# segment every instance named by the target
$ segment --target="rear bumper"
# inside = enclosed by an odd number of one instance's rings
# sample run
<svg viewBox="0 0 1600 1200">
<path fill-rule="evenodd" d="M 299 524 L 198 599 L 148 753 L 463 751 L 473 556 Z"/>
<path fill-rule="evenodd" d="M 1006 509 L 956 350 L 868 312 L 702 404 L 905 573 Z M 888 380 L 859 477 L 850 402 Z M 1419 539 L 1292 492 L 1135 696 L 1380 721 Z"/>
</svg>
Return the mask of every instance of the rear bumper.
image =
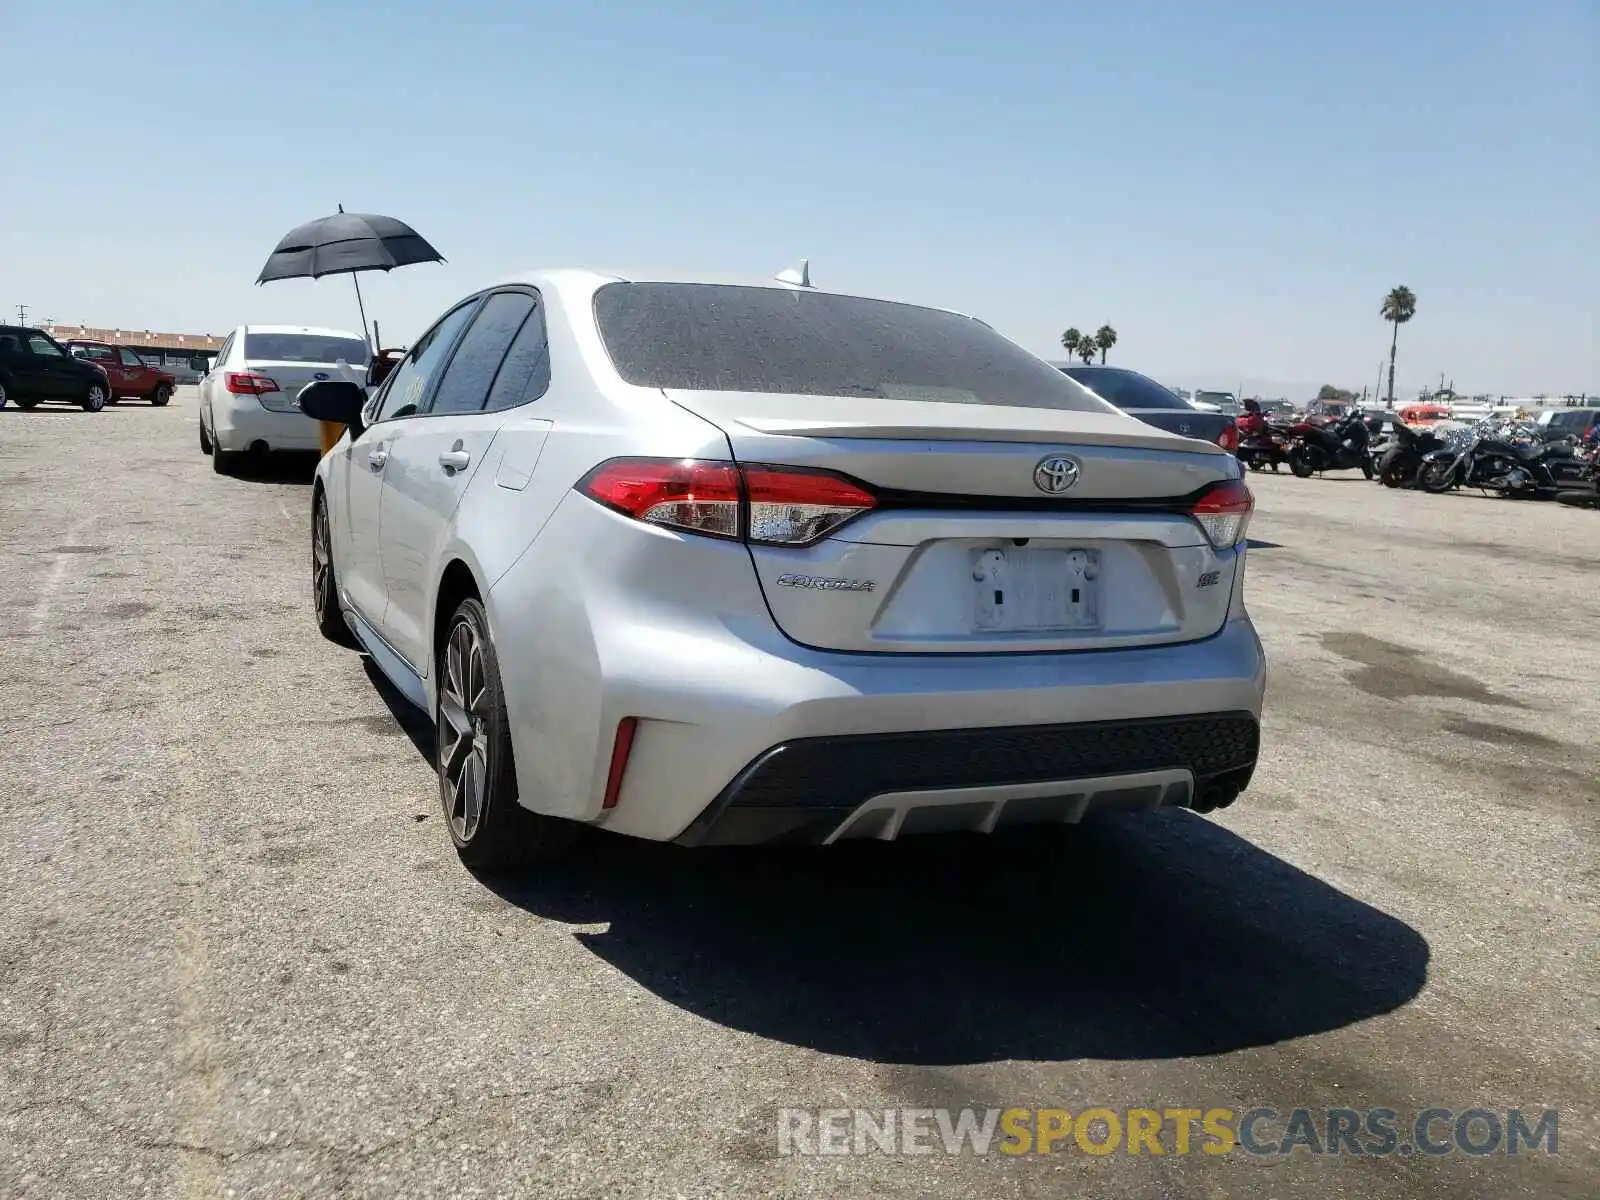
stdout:
<svg viewBox="0 0 1600 1200">
<path fill-rule="evenodd" d="M 1096 651 L 1007 654 L 837 653 L 806 648 L 781 635 L 766 610 L 747 549 L 741 544 L 689 537 L 643 526 L 577 496 L 564 501 L 530 549 L 486 591 L 523 803 L 532 809 L 656 841 L 759 840 L 771 836 L 828 839 L 825 825 L 871 797 L 928 789 L 988 788 L 979 801 L 1008 808 L 1021 786 L 1032 801 L 1080 795 L 1085 781 L 1157 770 L 1186 771 L 1186 794 L 1163 795 L 1162 803 L 1204 800 L 1210 784 L 1248 781 L 1265 685 L 1265 655 L 1239 595 L 1217 635 L 1182 644 Z M 603 807 L 617 729 L 627 717 L 637 723 L 615 807 Z M 709 838 L 727 809 L 792 808 L 770 819 L 740 814 Z M 1069 786 L 1027 789 L 1038 782 Z"/>
<path fill-rule="evenodd" d="M 726 845 L 771 842 L 818 843 L 859 838 L 889 839 L 908 833 L 965 829 L 986 832 L 1013 825 L 1075 822 L 1089 812 L 1228 803 L 1249 782 L 1259 751 L 1259 725 L 1250 712 L 1195 716 L 799 739 L 774 746 L 748 764 L 676 840 L 687 845 Z"/>
<path fill-rule="evenodd" d="M 318 423 L 300 412 L 276 412 L 264 408 L 254 396 L 231 396 L 213 401 L 211 435 L 221 449 L 229 452 L 246 451 L 263 443 L 270 451 L 321 451 Z"/>
</svg>

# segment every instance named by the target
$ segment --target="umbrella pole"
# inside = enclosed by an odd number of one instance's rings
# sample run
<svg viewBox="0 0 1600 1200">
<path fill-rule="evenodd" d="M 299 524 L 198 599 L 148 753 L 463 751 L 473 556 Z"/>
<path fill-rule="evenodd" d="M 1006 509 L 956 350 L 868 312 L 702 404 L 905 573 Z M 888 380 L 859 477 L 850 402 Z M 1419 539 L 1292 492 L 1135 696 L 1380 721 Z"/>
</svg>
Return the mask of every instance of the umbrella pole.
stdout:
<svg viewBox="0 0 1600 1200">
<path fill-rule="evenodd" d="M 356 274 L 352 271 L 351 276 L 354 285 L 363 328 L 363 340 L 368 342 L 370 350 L 372 348 L 369 327 L 365 316 L 364 305 L 359 287 L 359 283 Z"/>
</svg>

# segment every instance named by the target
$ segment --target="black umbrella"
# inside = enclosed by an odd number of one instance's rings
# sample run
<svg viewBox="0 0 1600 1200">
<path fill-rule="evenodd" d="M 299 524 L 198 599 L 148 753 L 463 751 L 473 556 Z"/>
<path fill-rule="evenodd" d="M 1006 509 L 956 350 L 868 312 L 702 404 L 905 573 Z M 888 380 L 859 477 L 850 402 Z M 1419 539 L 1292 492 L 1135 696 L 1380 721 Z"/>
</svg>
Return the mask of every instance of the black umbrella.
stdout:
<svg viewBox="0 0 1600 1200">
<path fill-rule="evenodd" d="M 282 238 L 266 262 L 256 282 L 260 283 L 289 278 L 312 278 L 341 273 L 352 273 L 365 336 L 367 328 L 363 302 L 354 273 L 373 270 L 387 271 L 413 263 L 446 261 L 437 250 L 405 223 L 391 217 L 373 214 L 345 213 L 341 204 L 337 213 L 297 227 Z"/>
</svg>

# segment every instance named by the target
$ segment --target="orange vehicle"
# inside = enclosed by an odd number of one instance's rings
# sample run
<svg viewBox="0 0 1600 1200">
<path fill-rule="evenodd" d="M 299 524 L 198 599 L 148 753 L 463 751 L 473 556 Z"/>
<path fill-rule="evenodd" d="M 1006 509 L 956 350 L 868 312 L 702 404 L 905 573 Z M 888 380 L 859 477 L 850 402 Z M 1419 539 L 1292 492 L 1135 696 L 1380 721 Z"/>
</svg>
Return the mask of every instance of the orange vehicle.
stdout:
<svg viewBox="0 0 1600 1200">
<path fill-rule="evenodd" d="M 1399 408 L 1397 417 L 1407 425 L 1426 427 L 1451 419 L 1451 411 L 1447 405 L 1433 403 L 1416 403 Z"/>
</svg>

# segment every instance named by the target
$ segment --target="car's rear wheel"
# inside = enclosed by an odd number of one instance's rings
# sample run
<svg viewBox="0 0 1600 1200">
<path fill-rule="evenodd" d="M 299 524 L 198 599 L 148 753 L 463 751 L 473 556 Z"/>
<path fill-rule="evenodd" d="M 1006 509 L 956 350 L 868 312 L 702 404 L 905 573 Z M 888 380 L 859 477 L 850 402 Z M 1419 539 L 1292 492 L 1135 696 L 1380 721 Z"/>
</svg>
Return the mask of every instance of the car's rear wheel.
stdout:
<svg viewBox="0 0 1600 1200">
<path fill-rule="evenodd" d="M 99 412 L 105 407 L 108 401 L 108 390 L 102 385 L 97 383 L 90 385 L 81 403 L 81 407 L 86 411 L 93 412 Z"/>
<path fill-rule="evenodd" d="M 171 394 L 171 389 L 165 384 L 158 384 L 150 396 L 151 405 L 157 407 L 163 407 L 168 404 Z"/>
<path fill-rule="evenodd" d="M 217 442 L 215 438 L 211 438 L 210 452 L 212 465 L 214 472 L 220 475 L 232 475 L 236 473 L 239 460 L 241 456 L 239 452 L 231 452 L 223 450 Z"/>
<path fill-rule="evenodd" d="M 325 638 L 339 645 L 354 648 L 357 643 L 339 606 L 337 578 L 331 552 L 331 534 L 324 495 L 319 491 L 314 500 L 312 542 L 312 584 L 315 614 L 319 630 Z"/>
<path fill-rule="evenodd" d="M 518 803 L 516 773 L 498 665 L 484 608 L 476 598 L 463 599 L 452 615 L 437 664 L 436 743 L 441 802 L 449 834 L 464 864 L 476 871 L 492 872 L 514 868 L 532 861 L 556 858 L 571 847 L 581 827 L 573 823 L 531 812 Z"/>
<path fill-rule="evenodd" d="M 202 453 L 208 455 L 212 454 L 212 441 L 207 431 L 203 417 L 197 420 L 199 432 L 199 448 Z"/>
</svg>

